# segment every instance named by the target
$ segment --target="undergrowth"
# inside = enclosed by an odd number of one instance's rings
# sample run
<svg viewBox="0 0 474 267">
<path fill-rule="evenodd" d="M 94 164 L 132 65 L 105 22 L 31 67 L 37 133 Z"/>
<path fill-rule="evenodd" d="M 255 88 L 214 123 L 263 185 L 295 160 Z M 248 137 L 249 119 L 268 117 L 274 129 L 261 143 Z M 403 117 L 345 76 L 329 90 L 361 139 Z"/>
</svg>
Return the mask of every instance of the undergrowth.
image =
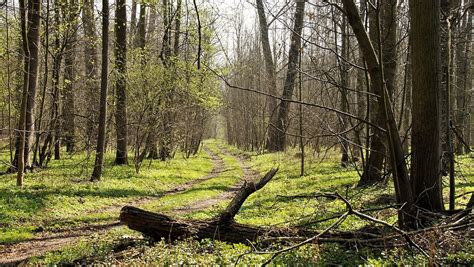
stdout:
<svg viewBox="0 0 474 267">
<path fill-rule="evenodd" d="M 272 167 L 278 167 L 279 171 L 272 181 L 246 201 L 235 218 L 239 223 L 270 227 L 303 226 L 323 230 L 335 220 L 318 221 L 345 211 L 345 205 L 341 201 L 322 198 L 291 198 L 290 196 L 323 192 L 337 192 L 350 201 L 354 208 L 360 210 L 394 204 L 394 191 L 390 179 L 376 186 L 365 188 L 357 188 L 358 174 L 354 167 L 342 168 L 339 164 L 339 152 L 331 150 L 323 155 L 308 151 L 306 164 L 305 175 L 300 176 L 298 151 L 291 149 L 284 153 L 257 154 L 243 152 L 218 140 L 207 140 L 205 146 L 221 157 L 224 163 L 223 172 L 210 179 L 195 184 L 188 190 L 154 199 L 162 192 L 209 174 L 213 168 L 213 162 L 207 154 L 202 151 L 196 156 L 186 160 L 180 155 L 168 162 L 154 161 L 143 167 L 140 174 L 134 174 L 133 166 L 117 167 L 112 165 L 112 156 L 108 157 L 105 175 L 100 183 L 89 183 L 87 173 L 76 165 L 86 155 L 77 155 L 71 158 L 51 163 L 50 168 L 26 176 L 26 188 L 19 190 L 14 185 L 14 177 L 10 175 L 0 177 L 0 207 L 1 243 L 11 243 L 32 237 L 40 225 L 47 231 L 68 225 L 102 223 L 116 220 L 117 213 L 99 210 L 110 205 L 120 205 L 142 197 L 153 198 L 140 206 L 150 211 L 173 214 L 175 210 L 214 198 L 240 182 L 243 173 L 236 155 L 245 159 L 252 169 L 262 175 Z M 77 242 L 59 250 L 30 260 L 29 264 L 55 264 L 76 263 L 166 265 L 232 265 L 260 265 L 272 255 L 251 253 L 255 248 L 246 244 L 230 244 L 209 240 L 200 241 L 184 240 L 172 244 L 162 241 L 153 243 L 136 232 L 123 227 L 118 227 L 104 234 L 84 238 Z M 427 259 L 413 250 L 405 248 L 372 248 L 333 244 L 306 245 L 276 258 L 273 265 L 299 264 L 304 265 L 341 265 L 428 264 Z M 457 195 L 474 190 L 474 165 L 471 156 L 457 157 Z M 443 245 L 432 244 L 442 263 L 474 263 L 472 239 L 456 251 L 443 251 Z M 175 216 L 188 219 L 208 219 L 217 215 L 231 200 L 223 199 L 216 204 L 204 209 L 180 213 Z M 339 230 L 355 230 L 375 225 L 351 216 L 340 226 Z M 368 213 L 373 217 L 395 224 L 398 212 L 392 208 Z M 469 199 L 470 194 L 457 198 L 457 208 L 463 208 Z M 261 249 L 274 251 L 285 247 L 277 244 L 272 247 Z"/>
</svg>

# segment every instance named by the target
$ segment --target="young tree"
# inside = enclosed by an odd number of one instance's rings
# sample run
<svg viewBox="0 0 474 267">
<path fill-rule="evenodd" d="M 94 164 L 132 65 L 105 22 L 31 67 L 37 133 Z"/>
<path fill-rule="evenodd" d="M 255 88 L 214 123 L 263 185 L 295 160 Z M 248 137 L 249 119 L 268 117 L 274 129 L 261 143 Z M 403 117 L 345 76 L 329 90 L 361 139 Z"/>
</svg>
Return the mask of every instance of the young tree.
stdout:
<svg viewBox="0 0 474 267">
<path fill-rule="evenodd" d="M 119 165 L 128 164 L 127 150 L 128 140 L 127 110 L 126 73 L 127 69 L 126 65 L 127 63 L 126 59 L 127 55 L 127 19 L 126 4 L 125 0 L 118 0 L 116 8 L 115 25 L 116 42 L 115 43 L 115 55 L 116 59 L 115 64 L 117 75 L 115 92 L 116 90 L 116 109 L 115 113 L 117 141 L 115 164 Z M 145 6 L 142 3 L 141 6 Z"/>
<path fill-rule="evenodd" d="M 97 141 L 96 154 L 95 162 L 93 172 L 91 177 L 91 181 L 96 181 L 100 180 L 102 173 L 104 159 L 105 147 L 106 124 L 107 114 L 107 102 L 108 80 L 108 63 L 109 57 L 108 53 L 109 37 L 109 11 L 108 0 L 102 0 L 102 55 L 101 78 L 100 103 L 99 124 L 99 128 Z"/>
</svg>

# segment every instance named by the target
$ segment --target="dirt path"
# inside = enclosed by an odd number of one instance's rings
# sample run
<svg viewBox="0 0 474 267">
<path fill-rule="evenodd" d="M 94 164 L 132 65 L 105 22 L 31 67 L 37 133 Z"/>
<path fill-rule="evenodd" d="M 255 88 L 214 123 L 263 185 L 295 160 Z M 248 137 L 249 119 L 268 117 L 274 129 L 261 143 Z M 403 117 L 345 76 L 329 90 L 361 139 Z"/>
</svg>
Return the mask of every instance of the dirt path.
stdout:
<svg viewBox="0 0 474 267">
<path fill-rule="evenodd" d="M 19 263 L 29 258 L 42 255 L 48 252 L 58 250 L 65 246 L 78 241 L 82 238 L 98 234 L 105 233 L 116 227 L 120 227 L 120 223 L 118 221 L 100 225 L 88 225 L 78 228 L 65 230 L 57 232 L 46 232 L 40 233 L 35 237 L 19 243 L 8 245 L 0 245 L 0 265 L 7 264 L 14 264 Z M 236 190 L 243 184 L 245 180 L 253 179 L 255 173 L 251 171 L 243 158 L 233 155 L 223 148 L 219 148 L 223 153 L 236 157 L 244 173 L 244 178 L 235 185 L 217 196 L 191 205 L 183 208 L 174 210 L 172 214 L 179 214 L 186 213 L 207 208 L 220 202 L 231 198 Z M 204 149 L 210 156 L 214 165 L 213 169 L 208 175 L 188 182 L 170 190 L 164 192 L 158 196 L 141 198 L 126 204 L 138 206 L 157 199 L 167 195 L 177 194 L 190 189 L 195 185 L 219 176 L 224 170 L 225 164 L 222 158 L 217 154 L 204 147 Z M 114 205 L 97 210 L 92 213 L 115 212 L 119 213 L 121 208 L 125 205 Z"/>
<path fill-rule="evenodd" d="M 201 210 L 214 206 L 223 201 L 232 199 L 238 189 L 247 181 L 252 181 L 256 179 L 258 175 L 258 173 L 250 168 L 245 159 L 240 155 L 236 155 L 230 152 L 226 149 L 222 147 L 218 148 L 226 154 L 226 155 L 231 156 L 237 159 L 241 168 L 243 171 L 243 176 L 241 180 L 237 183 L 220 194 L 214 197 L 207 199 L 203 201 L 197 202 L 187 206 L 174 209 L 171 213 L 174 215 L 184 214 L 196 211 Z"/>
<path fill-rule="evenodd" d="M 43 232 L 38 234 L 33 238 L 14 244 L 0 245 L 0 264 L 13 264 L 18 263 L 32 257 L 42 255 L 48 252 L 57 250 L 67 245 L 75 242 L 84 237 L 107 232 L 113 228 L 121 226 L 117 220 L 116 221 L 111 223 L 99 225 L 85 226 L 73 229 L 67 229 L 55 232 Z M 125 205 L 133 205 L 138 206 L 160 198 L 164 196 L 176 194 L 190 189 L 195 185 L 219 176 L 223 171 L 225 167 L 223 159 L 204 146 L 204 149 L 211 158 L 213 163 L 213 169 L 208 175 L 185 183 L 162 193 L 158 196 L 150 197 L 144 197 L 125 204 L 119 204 L 103 208 L 89 213 L 88 214 L 110 212 L 117 213 L 117 218 L 121 208 Z"/>
</svg>

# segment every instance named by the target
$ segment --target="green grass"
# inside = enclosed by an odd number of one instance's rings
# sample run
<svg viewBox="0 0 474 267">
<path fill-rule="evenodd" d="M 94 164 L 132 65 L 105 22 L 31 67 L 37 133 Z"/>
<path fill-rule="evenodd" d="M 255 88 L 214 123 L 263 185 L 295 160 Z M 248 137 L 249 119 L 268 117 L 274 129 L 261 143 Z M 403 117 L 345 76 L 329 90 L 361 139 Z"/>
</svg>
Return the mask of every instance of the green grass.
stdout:
<svg viewBox="0 0 474 267">
<path fill-rule="evenodd" d="M 145 209 L 172 215 L 174 210 L 216 197 L 239 181 L 243 175 L 238 161 L 234 156 L 223 153 L 219 148 L 224 146 L 227 151 L 245 156 L 253 169 L 262 175 L 273 167 L 279 167 L 279 171 L 272 181 L 259 191 L 249 197 L 236 217 L 237 222 L 254 225 L 282 227 L 304 225 L 322 230 L 334 221 L 314 222 L 345 211 L 345 206 L 340 200 L 316 199 L 284 199 L 280 197 L 317 192 L 337 192 L 346 197 L 356 209 L 361 209 L 385 206 L 394 202 L 394 192 L 391 180 L 385 185 L 363 188 L 355 188 L 359 178 L 355 168 L 340 168 L 338 151 L 330 150 L 327 154 L 307 153 L 305 176 L 299 176 L 299 159 L 296 155 L 297 151 L 291 149 L 284 153 L 259 154 L 242 152 L 217 140 L 209 140 L 204 143 L 208 148 L 222 157 L 225 166 L 222 173 L 211 179 L 195 184 L 189 190 L 165 196 L 141 205 Z M 65 225 L 105 223 L 115 220 L 118 214 L 99 210 L 104 207 L 126 203 L 137 198 L 155 196 L 166 190 L 208 174 L 212 168 L 212 160 L 203 152 L 187 160 L 179 156 L 168 162 L 153 161 L 149 167 L 145 163 L 140 174 L 136 175 L 131 167 L 112 167 L 110 154 L 103 181 L 96 183 L 88 183 L 88 172 L 75 165 L 82 156 L 53 163 L 50 169 L 26 176 L 26 189 L 20 190 L 14 186 L 14 176 L 0 177 L 0 183 L 4 178 L 6 183 L 0 185 L 0 223 L 3 233 L 0 238 L 0 242 L 9 243 L 31 237 L 39 224 L 50 230 L 60 228 Z M 186 264 L 199 265 L 231 265 L 238 259 L 241 265 L 257 265 L 265 262 L 269 255 L 250 254 L 240 257 L 253 249 L 245 245 L 216 242 L 208 240 L 200 241 L 186 240 L 172 244 L 161 242 L 151 244 L 146 240 L 133 241 L 133 245 L 128 247 L 129 241 L 141 237 L 140 233 L 120 227 L 103 235 L 89 237 L 60 250 L 31 260 L 31 264 L 62 264 L 82 261 L 108 264 L 112 263 L 154 265 Z M 345 265 L 366 264 L 370 265 L 427 263 L 425 258 L 404 248 L 386 250 L 380 249 L 357 248 L 332 244 L 303 246 L 299 249 L 280 256 L 274 261 L 275 265 L 285 265 L 293 263 L 304 265 L 318 265 L 341 264 Z M 474 190 L 474 160 L 468 155 L 457 158 L 457 195 Z M 208 219 L 218 214 L 230 200 L 225 200 L 211 207 L 176 216 L 189 219 Z M 473 263 L 472 245 L 466 244 L 457 251 L 446 255 L 445 262 Z M 340 226 L 340 230 L 355 230 L 372 224 L 351 216 Z M 373 216 L 391 223 L 396 223 L 396 210 L 384 210 L 369 213 Z M 457 207 L 462 209 L 471 195 L 467 195 L 457 199 Z M 447 200 L 448 192 L 447 187 L 444 191 Z M 273 250 L 283 246 L 276 245 Z"/>
<path fill-rule="evenodd" d="M 25 177 L 25 185 L 21 190 L 15 186 L 15 175 L 6 175 L 0 176 L 0 236 L 0 243 L 9 243 L 23 240 L 32 237 L 33 233 L 37 226 L 57 228 L 81 223 L 102 222 L 117 219 L 117 214 L 104 214 L 97 212 L 110 206 L 121 205 L 140 198 L 158 196 L 163 192 L 184 183 L 206 175 L 212 170 L 213 166 L 211 159 L 205 152 L 200 152 L 197 156 L 186 159 L 178 154 L 174 159 L 167 162 L 153 161 L 149 165 L 146 161 L 140 173 L 136 174 L 132 166 L 112 166 L 113 155 L 108 154 L 104 174 L 100 182 L 89 183 L 89 177 L 91 169 L 91 161 L 84 161 L 86 156 L 82 154 L 58 161 L 52 161 L 48 168 L 35 173 L 28 173 Z"/>
<path fill-rule="evenodd" d="M 218 146 L 223 146 L 215 141 L 205 143 L 206 145 L 213 153 L 219 154 L 222 158 L 224 164 L 222 173 L 213 178 L 197 184 L 190 189 L 181 193 L 165 196 L 156 201 L 152 201 L 144 205 L 143 208 L 150 210 L 162 212 L 166 213 L 173 209 L 185 207 L 191 204 L 206 200 L 217 196 L 239 182 L 242 177 L 243 179 L 243 172 L 236 158 L 232 156 L 219 152 Z"/>
</svg>

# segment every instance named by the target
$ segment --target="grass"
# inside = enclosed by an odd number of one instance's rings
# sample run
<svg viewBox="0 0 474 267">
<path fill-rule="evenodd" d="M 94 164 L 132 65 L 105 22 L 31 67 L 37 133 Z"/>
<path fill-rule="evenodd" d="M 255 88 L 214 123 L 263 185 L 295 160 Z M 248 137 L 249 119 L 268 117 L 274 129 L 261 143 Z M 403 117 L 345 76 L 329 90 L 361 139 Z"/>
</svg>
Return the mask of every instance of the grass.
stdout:
<svg viewBox="0 0 474 267">
<path fill-rule="evenodd" d="M 35 173 L 28 173 L 25 177 L 25 185 L 23 189 L 16 188 L 14 175 L 6 175 L 0 176 L 0 236 L 0 243 L 8 243 L 17 242 L 32 237 L 36 228 L 40 226 L 44 228 L 55 228 L 82 223 L 90 223 L 94 221 L 109 221 L 117 218 L 116 213 L 114 217 L 109 214 L 103 214 L 96 212 L 107 207 L 125 204 L 135 199 L 158 196 L 165 191 L 208 174 L 214 168 L 210 158 L 205 152 L 201 152 L 196 156 L 186 159 L 179 155 L 174 159 L 167 162 L 155 161 L 144 165 L 140 174 L 136 174 L 132 166 L 112 166 L 112 154 L 107 155 L 105 171 L 101 181 L 93 183 L 89 182 L 89 178 L 91 167 L 91 161 L 85 161 L 86 155 L 82 154 L 58 161 L 52 161 L 50 167 Z"/>
<path fill-rule="evenodd" d="M 0 176 L 0 182 L 6 181 L 0 187 L 0 223 L 2 230 L 0 242 L 11 243 L 33 236 L 36 228 L 41 225 L 48 230 L 60 228 L 68 225 L 101 223 L 116 220 L 117 212 L 103 211 L 99 209 L 112 205 L 120 205 L 138 198 L 156 196 L 168 189 L 206 175 L 213 169 L 212 161 L 203 151 L 196 156 L 185 160 L 180 155 L 166 163 L 155 161 L 145 166 L 139 175 L 135 174 L 132 166 L 120 167 L 112 166 L 110 154 L 103 181 L 96 183 L 88 182 L 88 174 L 75 164 L 85 156 L 80 155 L 53 163 L 50 168 L 26 177 L 27 186 L 23 190 L 15 189 L 13 176 Z M 383 206 L 394 202 L 394 191 L 389 180 L 385 185 L 357 189 L 358 174 L 354 168 L 343 168 L 339 166 L 339 155 L 337 151 L 330 151 L 324 155 L 308 152 L 305 175 L 299 176 L 299 161 L 296 150 L 290 150 L 284 153 L 259 154 L 242 152 L 217 140 L 209 140 L 204 143 L 210 150 L 220 155 L 224 163 L 224 171 L 211 179 L 194 184 L 189 190 L 169 195 L 144 203 L 141 207 L 152 211 L 172 214 L 174 210 L 217 197 L 230 187 L 238 183 L 243 174 L 238 160 L 234 156 L 222 152 L 221 147 L 230 152 L 244 156 L 253 169 L 262 175 L 272 167 L 279 166 L 279 171 L 272 181 L 248 199 L 236 217 L 237 222 L 263 226 L 289 226 L 304 225 L 322 230 L 334 221 L 314 223 L 320 219 L 343 212 L 346 206 L 340 201 L 321 199 L 286 199 L 281 197 L 316 192 L 337 192 L 346 197 L 357 210 Z M 238 259 L 241 265 L 257 265 L 267 261 L 268 255 L 245 254 L 252 249 L 246 245 L 228 244 L 207 240 L 201 241 L 185 240 L 171 245 L 164 242 L 151 244 L 138 233 L 121 226 L 103 235 L 89 237 L 55 252 L 30 260 L 30 264 L 105 263 L 171 265 L 231 265 Z M 278 257 L 274 263 L 278 265 L 296 263 L 304 265 L 355 264 L 381 265 L 386 264 L 410 264 L 426 262 L 420 255 L 404 248 L 380 249 L 357 248 L 332 244 L 303 246 L 299 249 Z M 457 195 L 474 190 L 474 163 L 470 154 L 458 158 Z M 176 215 L 188 219 L 208 219 L 218 214 L 230 200 L 224 200 L 213 206 L 197 211 Z M 457 251 L 445 255 L 445 262 L 474 263 L 473 244 L 465 244 Z M 343 230 L 354 230 L 373 225 L 351 216 L 339 228 Z M 369 213 L 375 217 L 392 223 L 396 222 L 396 210 L 384 210 Z M 471 195 L 457 198 L 457 207 L 462 209 Z M 276 245 L 270 249 L 279 249 L 282 245 Z M 444 249 L 433 244 L 440 252 Z M 449 192 L 445 189 L 445 199 Z"/>
</svg>

